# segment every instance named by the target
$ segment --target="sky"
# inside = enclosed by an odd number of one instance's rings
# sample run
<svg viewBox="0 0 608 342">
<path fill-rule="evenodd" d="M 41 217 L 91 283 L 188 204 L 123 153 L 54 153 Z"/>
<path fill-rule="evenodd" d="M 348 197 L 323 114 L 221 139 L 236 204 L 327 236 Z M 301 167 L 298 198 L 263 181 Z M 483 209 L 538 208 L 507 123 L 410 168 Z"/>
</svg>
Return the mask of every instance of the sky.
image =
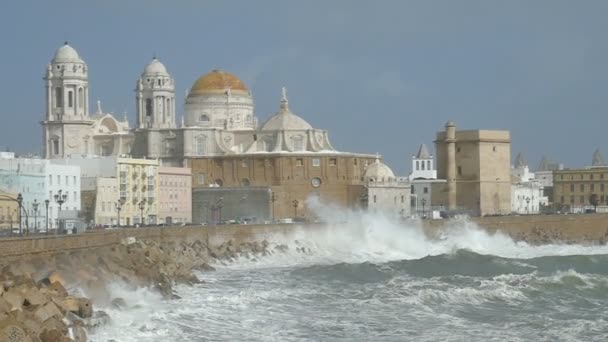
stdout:
<svg viewBox="0 0 608 342">
<path fill-rule="evenodd" d="M 534 170 L 543 156 L 571 167 L 588 166 L 597 147 L 608 157 L 608 147 L 603 139 L 608 128 L 608 1 L 547 1 L 385 0 L 230 1 L 178 0 L 78 0 L 13 0 L 0 3 L 0 73 L 0 116 L 0 148 L 14 151 L 39 153 L 45 102 L 44 72 L 56 49 L 68 40 L 89 66 L 90 104 L 100 99 L 103 109 L 120 116 L 126 111 L 132 125 L 135 121 L 135 84 L 145 65 L 156 55 L 163 62 L 176 81 L 178 112 L 183 113 L 184 95 L 197 78 L 217 67 L 239 76 L 252 91 L 256 104 L 256 115 L 262 122 L 278 110 L 282 86 L 287 87 L 291 109 L 316 128 L 328 129 L 333 146 L 338 150 L 363 153 L 380 153 L 397 174 L 406 175 L 411 169 L 411 156 L 422 142 L 433 148 L 435 133 L 443 128 L 446 121 L 453 120 L 459 129 L 506 129 L 512 133 L 512 159 L 520 151 Z"/>
</svg>

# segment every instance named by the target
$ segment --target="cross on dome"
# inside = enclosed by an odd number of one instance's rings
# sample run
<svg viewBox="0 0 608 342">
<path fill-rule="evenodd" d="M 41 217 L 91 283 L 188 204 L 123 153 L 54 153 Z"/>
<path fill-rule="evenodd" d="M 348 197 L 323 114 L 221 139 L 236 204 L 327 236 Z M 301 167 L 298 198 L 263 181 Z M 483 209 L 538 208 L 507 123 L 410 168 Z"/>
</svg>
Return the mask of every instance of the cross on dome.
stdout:
<svg viewBox="0 0 608 342">
<path fill-rule="evenodd" d="M 282 87 L 282 94 L 280 108 L 281 108 L 281 112 L 284 113 L 289 112 L 288 104 L 287 93 L 286 87 Z"/>
</svg>

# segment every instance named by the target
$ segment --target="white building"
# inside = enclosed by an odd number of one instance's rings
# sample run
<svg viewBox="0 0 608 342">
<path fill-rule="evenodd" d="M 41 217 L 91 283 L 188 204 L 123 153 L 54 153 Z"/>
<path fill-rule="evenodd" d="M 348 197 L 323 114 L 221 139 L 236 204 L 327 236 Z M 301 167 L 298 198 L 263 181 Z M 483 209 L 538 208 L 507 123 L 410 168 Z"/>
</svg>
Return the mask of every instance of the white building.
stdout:
<svg viewBox="0 0 608 342">
<path fill-rule="evenodd" d="M 81 197 L 80 199 L 81 188 L 80 167 L 75 165 L 68 165 L 59 160 L 53 160 L 47 165 L 46 179 L 49 204 L 49 225 L 50 229 L 54 229 L 58 227 L 59 211 L 71 211 L 78 214 L 81 208 Z"/>
<path fill-rule="evenodd" d="M 412 156 L 412 168 L 408 177 L 411 184 L 411 210 L 417 217 L 429 217 L 435 211 L 442 208 L 434 208 L 431 206 L 432 200 L 432 191 L 433 183 L 445 182 L 445 180 L 438 180 L 433 155 L 429 153 L 428 149 L 424 143 L 419 148 L 418 153 Z"/>
<path fill-rule="evenodd" d="M 391 217 L 404 218 L 410 216 L 410 206 L 409 202 L 410 192 L 410 185 L 406 177 L 396 177 L 391 169 L 377 158 L 375 162 L 370 164 L 367 168 L 364 175 L 365 192 L 365 197 L 367 200 L 367 210 L 378 213 L 382 213 Z"/>
<path fill-rule="evenodd" d="M 512 213 L 523 214 L 539 214 L 543 206 L 548 206 L 548 198 L 544 194 L 544 188 L 541 182 L 535 178 L 535 174 L 529 171 L 529 168 L 520 152 L 515 159 L 515 164 L 511 171 L 512 182 L 511 187 L 511 209 Z"/>
</svg>

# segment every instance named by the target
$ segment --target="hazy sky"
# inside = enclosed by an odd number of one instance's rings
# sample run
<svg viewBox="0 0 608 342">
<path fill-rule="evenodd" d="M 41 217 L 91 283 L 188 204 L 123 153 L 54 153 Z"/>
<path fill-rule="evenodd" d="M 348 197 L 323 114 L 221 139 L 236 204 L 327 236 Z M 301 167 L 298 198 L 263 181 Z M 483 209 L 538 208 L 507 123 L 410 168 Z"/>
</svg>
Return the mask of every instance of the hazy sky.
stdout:
<svg viewBox="0 0 608 342">
<path fill-rule="evenodd" d="M 180 116 L 185 92 L 200 75 L 219 67 L 240 76 L 252 91 L 256 102 L 256 114 L 262 121 L 278 109 L 281 86 L 287 86 L 291 109 L 317 128 L 329 129 L 331 142 L 338 150 L 383 154 L 389 166 L 402 175 L 409 172 L 411 155 L 423 141 L 431 147 L 435 134 L 449 118 L 461 129 L 510 129 L 513 156 L 521 150 L 534 169 L 543 155 L 572 167 L 589 165 L 594 148 L 600 147 L 608 158 L 608 148 L 602 139 L 608 133 L 608 1 L 491 1 L 487 0 L 471 1 L 353 1 L 289 1 L 117 0 L 91 1 L 59 0 L 49 1 L 13 0 L 0 3 L 0 34 L 1 102 L 0 146 L 14 150 L 39 152 L 45 100 L 43 73 L 55 50 L 67 39 L 89 65 L 90 104 L 100 99 L 105 110 L 120 114 L 126 110 L 132 124 L 135 120 L 133 88 L 146 63 L 156 54 L 176 80 Z"/>
</svg>

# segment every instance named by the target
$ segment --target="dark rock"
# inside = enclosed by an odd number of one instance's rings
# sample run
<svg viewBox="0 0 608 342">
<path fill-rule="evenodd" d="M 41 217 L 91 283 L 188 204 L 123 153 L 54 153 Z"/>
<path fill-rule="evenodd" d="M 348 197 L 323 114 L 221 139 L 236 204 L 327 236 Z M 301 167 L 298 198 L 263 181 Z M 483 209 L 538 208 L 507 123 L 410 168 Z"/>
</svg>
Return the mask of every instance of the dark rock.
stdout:
<svg viewBox="0 0 608 342">
<path fill-rule="evenodd" d="M 121 310 L 125 309 L 127 306 L 127 305 L 126 301 L 122 298 L 116 298 L 111 301 L 111 305 L 115 308 Z"/>
</svg>

